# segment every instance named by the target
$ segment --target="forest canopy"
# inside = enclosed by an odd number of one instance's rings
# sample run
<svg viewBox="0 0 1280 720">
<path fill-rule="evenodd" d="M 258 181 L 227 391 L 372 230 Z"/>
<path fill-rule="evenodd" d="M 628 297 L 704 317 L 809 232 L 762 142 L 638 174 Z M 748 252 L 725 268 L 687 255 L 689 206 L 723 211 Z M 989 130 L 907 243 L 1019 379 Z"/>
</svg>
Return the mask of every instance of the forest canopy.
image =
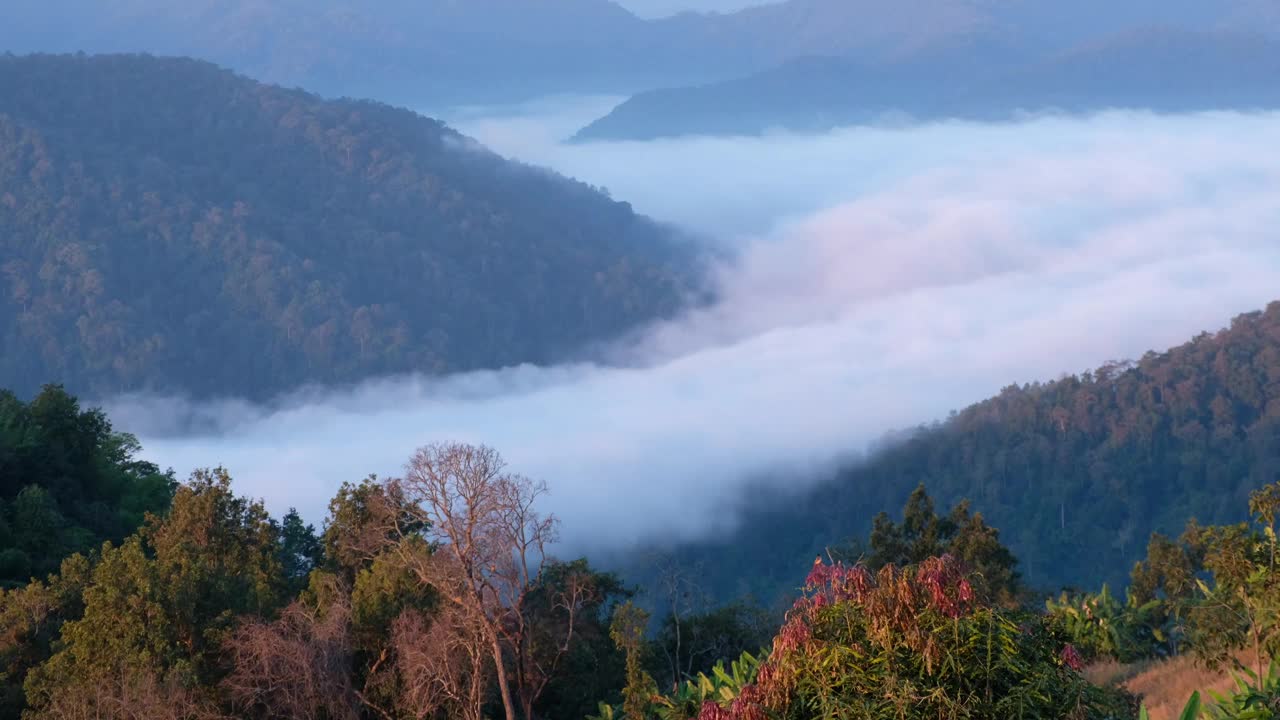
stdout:
<svg viewBox="0 0 1280 720">
<path fill-rule="evenodd" d="M 767 599 L 788 583 L 788 569 L 833 545 L 871 533 L 872 519 L 887 508 L 899 508 L 922 483 L 939 505 L 969 500 L 1020 560 L 1018 569 L 1027 585 L 1043 590 L 1091 586 L 1102 580 L 1120 587 L 1153 532 L 1176 533 L 1191 516 L 1207 524 L 1243 521 L 1250 491 L 1280 478 L 1280 302 L 1264 310 L 1236 317 L 1228 327 L 1163 352 L 1150 352 L 1137 361 L 1110 363 L 1095 370 L 1051 381 L 1008 386 L 997 396 L 964 409 L 945 420 L 890 437 L 879 451 L 849 465 L 799 498 L 780 502 L 767 495 L 751 498 L 739 532 L 671 551 L 676 562 L 704 569 L 705 589 L 718 598 L 733 598 L 745 593 Z"/>
<path fill-rule="evenodd" d="M 308 383 L 345 383 L 393 372 L 437 373 L 557 360 L 679 307 L 696 274 L 688 244 L 594 188 L 544 170 L 504 160 L 435 120 L 373 102 L 327 101 L 304 92 L 263 85 L 200 61 L 142 56 L 44 56 L 0 57 L 0 346 L 27 349 L 0 356 L 0 383 L 25 397 L 54 377 L 76 393 L 99 395 L 142 390 L 265 398 Z"/>
<path fill-rule="evenodd" d="M 93 550 L 104 540 L 119 541 L 141 525 L 146 514 L 166 510 L 176 482 L 154 465 L 135 457 L 141 448 L 132 436 L 115 431 L 101 410 L 81 408 L 78 401 L 58 386 L 48 386 L 26 404 L 9 391 L 0 391 L 0 587 L 24 584 L 32 577 L 41 577 L 56 570 L 66 555 Z"/>
</svg>

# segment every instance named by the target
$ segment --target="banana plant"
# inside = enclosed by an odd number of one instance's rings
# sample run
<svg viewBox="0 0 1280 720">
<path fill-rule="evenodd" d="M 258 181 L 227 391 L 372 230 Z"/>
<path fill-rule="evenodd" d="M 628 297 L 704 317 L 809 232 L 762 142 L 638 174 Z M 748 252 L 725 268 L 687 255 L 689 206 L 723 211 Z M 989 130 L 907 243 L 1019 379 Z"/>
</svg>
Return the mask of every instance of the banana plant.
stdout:
<svg viewBox="0 0 1280 720">
<path fill-rule="evenodd" d="M 1280 717 L 1280 666 L 1273 660 L 1264 676 L 1259 676 L 1257 672 L 1247 669 L 1233 677 L 1237 686 L 1235 693 L 1227 694 L 1211 692 L 1214 702 L 1205 708 L 1204 717 L 1208 720 L 1275 720 Z"/>
<path fill-rule="evenodd" d="M 1049 614 L 1058 619 L 1076 647 L 1090 657 L 1111 657 L 1126 663 L 1156 654 L 1168 637 L 1160 621 L 1160 600 L 1139 603 L 1131 593 L 1127 593 L 1124 603 L 1114 596 L 1106 584 L 1099 594 L 1069 595 L 1064 593 L 1057 601 L 1047 600 L 1046 607 Z"/>
<path fill-rule="evenodd" d="M 727 669 L 723 661 L 717 663 L 712 669 L 710 677 L 703 673 L 681 683 L 671 695 L 655 697 L 646 718 L 651 716 L 661 720 L 690 720 L 697 718 L 706 702 L 711 701 L 723 706 L 732 703 L 746 687 L 754 683 L 759 672 L 760 660 L 750 653 L 744 652 L 740 658 L 730 663 Z M 596 715 L 588 716 L 586 720 L 641 720 L 633 718 L 623 718 L 621 710 L 601 702 Z"/>
<path fill-rule="evenodd" d="M 706 702 L 711 701 L 723 706 L 733 702 L 745 687 L 754 683 L 759 670 L 760 660 L 750 653 L 744 652 L 741 657 L 726 668 L 723 661 L 716 663 L 710 676 L 702 673 L 682 683 L 672 695 L 655 699 L 654 714 L 661 720 L 690 720 L 698 716 Z"/>
</svg>

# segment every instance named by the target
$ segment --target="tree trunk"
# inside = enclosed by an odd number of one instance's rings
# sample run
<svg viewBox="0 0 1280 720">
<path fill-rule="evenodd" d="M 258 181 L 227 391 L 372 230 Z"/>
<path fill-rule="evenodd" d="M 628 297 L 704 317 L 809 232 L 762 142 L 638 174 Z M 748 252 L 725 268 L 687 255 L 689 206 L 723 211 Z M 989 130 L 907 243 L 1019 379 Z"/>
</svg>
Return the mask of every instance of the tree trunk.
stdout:
<svg viewBox="0 0 1280 720">
<path fill-rule="evenodd" d="M 516 713 L 507 677 L 501 645 L 496 635 L 491 638 L 493 655 L 500 693 L 505 713 L 506 720 L 516 720 Z"/>
</svg>

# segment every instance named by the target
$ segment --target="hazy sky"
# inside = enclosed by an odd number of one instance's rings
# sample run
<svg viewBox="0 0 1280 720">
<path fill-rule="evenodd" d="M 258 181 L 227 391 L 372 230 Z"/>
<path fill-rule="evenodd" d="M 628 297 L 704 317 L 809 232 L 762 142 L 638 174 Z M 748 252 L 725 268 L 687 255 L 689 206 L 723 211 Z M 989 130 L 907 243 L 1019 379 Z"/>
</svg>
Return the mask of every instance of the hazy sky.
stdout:
<svg viewBox="0 0 1280 720">
<path fill-rule="evenodd" d="M 643 17 L 657 17 L 669 15 L 688 10 L 707 12 L 714 11 L 726 12 L 754 5 L 766 4 L 777 0 L 615 0 L 634 13 Z"/>
<path fill-rule="evenodd" d="M 226 464 L 242 491 L 264 498 L 276 513 L 293 504 L 318 523 L 337 484 L 373 473 L 396 474 L 417 445 L 443 440 L 483 441 L 500 449 L 518 471 L 548 480 L 567 541 L 579 550 L 625 546 L 644 536 L 706 533 L 734 519 L 730 507 L 749 482 L 764 476 L 792 488 L 819 476 L 822 469 L 895 429 L 940 418 L 1011 383 L 1047 379 L 1182 342 L 1274 299 L 1280 249 L 1268 232 L 1280 223 L 1280 166 L 1258 148 L 1280 143 L 1280 116 L 1215 114 L 1182 117 L 1114 114 L 1088 119 L 1047 119 L 1002 126 L 951 123 L 904 130 L 845 130 L 824 135 L 559 146 L 548 140 L 557 132 L 525 118 L 477 122 L 510 151 L 608 186 L 655 216 L 687 221 L 741 249 L 717 274 L 722 300 L 715 306 L 651 328 L 615 354 L 625 364 L 518 368 L 439 379 L 391 378 L 344 392 L 307 392 L 269 408 L 232 402 L 194 407 L 173 399 L 121 399 L 108 404 L 114 421 L 142 437 L 146 457 L 184 473 L 199 465 Z M 194 415 L 212 429 L 180 438 L 168 433 Z"/>
</svg>

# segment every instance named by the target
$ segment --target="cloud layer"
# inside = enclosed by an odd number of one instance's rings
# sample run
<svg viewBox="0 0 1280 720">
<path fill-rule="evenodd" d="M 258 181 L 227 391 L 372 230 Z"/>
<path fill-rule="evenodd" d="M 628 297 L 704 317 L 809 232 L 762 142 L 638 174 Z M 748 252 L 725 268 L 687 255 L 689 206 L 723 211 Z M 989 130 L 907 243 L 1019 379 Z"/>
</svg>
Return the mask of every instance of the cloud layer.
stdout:
<svg viewBox="0 0 1280 720">
<path fill-rule="evenodd" d="M 547 506 L 563 518 L 566 541 L 576 549 L 624 547 L 641 538 L 694 536 L 733 521 L 732 508 L 748 483 L 760 480 L 797 488 L 890 430 L 932 420 L 1009 384 L 1052 377 L 1175 344 L 1279 298 L 1280 166 L 1264 150 L 1280 141 L 1280 116 L 1213 115 L 1161 118 L 1143 115 L 1109 115 L 1085 120 L 1043 119 L 1012 126 L 950 124 L 900 130 L 850 130 L 824 135 L 561 147 L 535 126 L 489 121 L 490 141 L 505 128 L 498 149 L 608 186 L 654 216 L 681 220 L 734 246 L 736 259 L 717 270 L 722 302 L 649 330 L 612 351 L 613 363 L 514 369 L 436 379 L 390 378 L 342 392 L 306 392 L 267 409 L 234 402 L 193 408 L 178 400 L 126 398 L 109 403 L 119 425 L 140 434 L 148 457 L 184 472 L 196 466 L 225 463 L 244 492 L 264 497 L 277 512 L 293 505 L 318 522 L 337 484 L 372 473 L 395 474 L 416 446 L 441 439 L 493 444 L 520 472 L 545 478 L 554 490 Z"/>
</svg>

